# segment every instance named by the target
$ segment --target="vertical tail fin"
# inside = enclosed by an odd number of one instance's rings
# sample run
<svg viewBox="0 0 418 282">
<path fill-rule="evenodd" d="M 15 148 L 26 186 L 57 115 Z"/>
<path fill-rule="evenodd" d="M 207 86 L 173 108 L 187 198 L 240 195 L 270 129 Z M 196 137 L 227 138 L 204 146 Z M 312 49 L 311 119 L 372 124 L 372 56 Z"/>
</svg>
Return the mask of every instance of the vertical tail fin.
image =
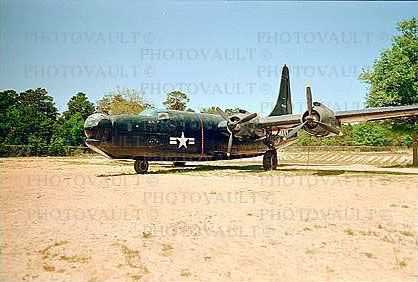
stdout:
<svg viewBox="0 0 418 282">
<path fill-rule="evenodd" d="M 290 87 L 289 71 L 288 66 L 284 65 L 282 72 L 279 94 L 276 104 L 273 110 L 270 114 L 269 116 L 278 116 L 282 115 L 291 114 L 292 112 L 291 92 Z"/>
</svg>

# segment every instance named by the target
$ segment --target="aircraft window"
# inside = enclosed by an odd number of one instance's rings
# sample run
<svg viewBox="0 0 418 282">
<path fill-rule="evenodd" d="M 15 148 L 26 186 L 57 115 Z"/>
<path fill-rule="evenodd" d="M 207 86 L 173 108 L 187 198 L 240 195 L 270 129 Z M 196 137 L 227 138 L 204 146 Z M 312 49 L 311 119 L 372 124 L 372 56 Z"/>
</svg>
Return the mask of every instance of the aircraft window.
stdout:
<svg viewBox="0 0 418 282">
<path fill-rule="evenodd" d="M 158 113 L 158 120 L 165 120 L 169 119 L 169 117 L 168 113 L 162 112 L 164 113 Z"/>
</svg>

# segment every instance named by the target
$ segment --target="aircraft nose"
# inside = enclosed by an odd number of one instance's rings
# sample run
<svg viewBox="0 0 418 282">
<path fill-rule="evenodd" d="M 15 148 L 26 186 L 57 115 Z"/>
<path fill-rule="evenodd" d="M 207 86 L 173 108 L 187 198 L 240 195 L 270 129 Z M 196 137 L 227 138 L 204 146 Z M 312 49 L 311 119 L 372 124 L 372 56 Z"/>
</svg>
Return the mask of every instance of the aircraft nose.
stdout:
<svg viewBox="0 0 418 282">
<path fill-rule="evenodd" d="M 104 140 L 108 140 L 111 136 L 111 132 L 112 124 L 110 118 L 106 114 L 100 113 L 96 113 L 91 115 L 86 119 L 84 126 L 84 131 L 87 138 L 88 139 Z"/>
</svg>

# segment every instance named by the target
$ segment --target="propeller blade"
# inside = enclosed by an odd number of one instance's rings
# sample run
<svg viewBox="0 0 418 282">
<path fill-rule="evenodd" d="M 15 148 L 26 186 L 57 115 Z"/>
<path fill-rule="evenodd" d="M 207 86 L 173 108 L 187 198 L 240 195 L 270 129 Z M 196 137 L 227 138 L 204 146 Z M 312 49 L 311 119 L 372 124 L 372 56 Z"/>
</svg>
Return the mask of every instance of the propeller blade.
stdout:
<svg viewBox="0 0 418 282">
<path fill-rule="evenodd" d="M 312 99 L 312 95 L 310 86 L 307 86 L 306 89 L 307 108 L 309 115 L 310 116 L 312 115 L 313 103 Z"/>
<path fill-rule="evenodd" d="M 251 113 L 253 114 L 249 114 L 245 116 L 238 121 L 238 124 L 247 122 L 251 120 L 257 116 L 257 113 Z"/>
<path fill-rule="evenodd" d="M 232 148 L 233 134 L 230 134 L 228 142 L 227 155 L 229 157 L 231 153 Z"/>
<path fill-rule="evenodd" d="M 318 124 L 327 130 L 335 134 L 339 135 L 340 133 L 340 129 L 336 128 L 324 123 L 319 121 L 314 121 Z"/>
<path fill-rule="evenodd" d="M 221 116 L 227 121 L 229 121 L 229 117 L 228 116 L 225 112 L 218 107 L 216 107 L 216 110 L 220 116 Z"/>
<path fill-rule="evenodd" d="M 299 131 L 303 128 L 308 121 L 306 121 L 297 126 L 292 128 L 285 137 L 285 139 L 288 139 L 292 137 Z"/>
</svg>

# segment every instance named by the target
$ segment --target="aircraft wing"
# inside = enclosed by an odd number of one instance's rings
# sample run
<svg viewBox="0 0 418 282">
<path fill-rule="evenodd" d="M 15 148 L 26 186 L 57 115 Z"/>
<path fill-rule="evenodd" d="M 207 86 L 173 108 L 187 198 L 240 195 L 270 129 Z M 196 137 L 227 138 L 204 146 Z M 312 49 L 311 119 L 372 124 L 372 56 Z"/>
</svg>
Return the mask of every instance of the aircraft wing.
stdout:
<svg viewBox="0 0 418 282">
<path fill-rule="evenodd" d="M 411 117 L 418 116 L 418 105 L 413 105 L 409 106 L 398 106 L 392 107 L 370 108 L 365 109 L 361 110 L 345 111 L 341 111 L 335 112 L 335 116 L 338 124 L 355 123 L 388 119 Z M 257 123 L 258 127 L 274 127 L 287 128 L 292 127 L 301 123 L 301 114 L 289 114 L 287 115 L 275 116 L 271 116 L 259 119 Z"/>
<path fill-rule="evenodd" d="M 372 108 L 368 108 L 363 110 L 345 111 L 341 111 L 334 113 L 338 121 L 343 124 L 346 123 L 354 123 L 370 121 L 398 118 L 418 116 L 418 105 L 413 105 L 409 106 L 400 106 L 390 107 Z"/>
<path fill-rule="evenodd" d="M 291 127 L 300 123 L 301 118 L 301 114 L 286 114 L 288 115 L 272 116 L 267 117 L 263 118 L 260 118 L 256 124 L 260 127 L 282 127 L 286 128 L 287 127 Z"/>
</svg>

